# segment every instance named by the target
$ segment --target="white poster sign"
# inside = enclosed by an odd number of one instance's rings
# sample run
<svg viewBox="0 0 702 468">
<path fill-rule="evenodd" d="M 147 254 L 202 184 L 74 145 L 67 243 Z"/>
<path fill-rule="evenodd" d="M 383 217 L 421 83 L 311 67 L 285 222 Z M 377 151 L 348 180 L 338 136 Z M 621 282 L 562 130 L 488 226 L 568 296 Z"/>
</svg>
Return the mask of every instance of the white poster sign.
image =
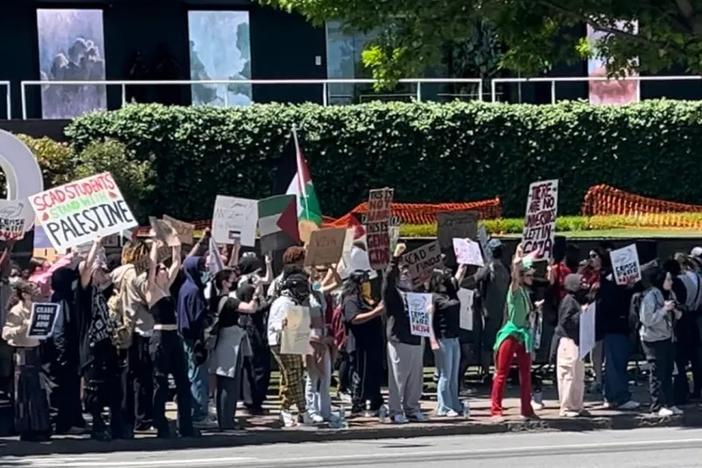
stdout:
<svg viewBox="0 0 702 468">
<path fill-rule="evenodd" d="M 472 265 L 482 267 L 484 263 L 479 244 L 469 239 L 465 239 L 453 238 L 453 246 L 458 264 Z"/>
<path fill-rule="evenodd" d="M 35 215 L 30 203 L 26 199 L 12 201 L 8 200 L 0 200 L 0 240 L 4 241 L 13 240 L 19 240 L 23 238 L 25 233 L 33 227 Z"/>
<path fill-rule="evenodd" d="M 410 320 L 411 334 L 415 336 L 431 337 L 431 318 L 429 312 L 429 308 L 432 303 L 432 295 L 420 293 L 405 293 L 405 299 Z"/>
<path fill-rule="evenodd" d="M 617 285 L 624 285 L 641 280 L 641 271 L 637 249 L 635 243 L 623 248 L 611 251 L 610 256 L 615 277 Z"/>
<path fill-rule="evenodd" d="M 258 220 L 258 202 L 254 200 L 218 195 L 216 198 L 212 222 L 212 236 L 217 243 L 226 244 L 234 244 L 236 239 L 239 239 L 242 246 L 255 247 L 256 231 Z"/>
<path fill-rule="evenodd" d="M 584 308 L 580 316 L 579 327 L 579 357 L 582 361 L 591 352 L 595 345 L 596 307 L 595 303 L 593 303 Z"/>
<path fill-rule="evenodd" d="M 311 322 L 310 311 L 308 307 L 296 306 L 292 306 L 288 308 L 286 315 L 286 325 L 281 334 L 281 354 L 307 355 L 308 351 L 311 332 L 310 324 Z"/>
<path fill-rule="evenodd" d="M 472 331 L 474 326 L 473 321 L 473 305 L 475 292 L 472 289 L 460 288 L 457 293 L 460 303 L 460 318 L 459 325 L 461 329 Z"/>
</svg>

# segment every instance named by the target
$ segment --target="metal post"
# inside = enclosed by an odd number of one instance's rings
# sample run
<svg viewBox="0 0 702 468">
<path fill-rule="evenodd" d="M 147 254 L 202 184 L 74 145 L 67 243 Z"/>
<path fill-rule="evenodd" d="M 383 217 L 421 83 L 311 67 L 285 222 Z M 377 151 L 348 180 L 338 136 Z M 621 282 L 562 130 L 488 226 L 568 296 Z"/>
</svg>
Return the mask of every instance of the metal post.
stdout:
<svg viewBox="0 0 702 468">
<path fill-rule="evenodd" d="M 551 103 L 554 104 L 556 103 L 556 82 L 557 81 L 553 80 L 551 82 Z"/>
<path fill-rule="evenodd" d="M 25 120 L 27 119 L 26 100 L 26 98 L 25 83 L 21 83 L 21 95 L 22 115 L 22 119 Z"/>
<path fill-rule="evenodd" d="M 322 83 L 322 92 L 323 94 L 322 99 L 322 103 L 324 107 L 328 106 L 328 88 L 327 83 L 326 81 Z"/>
<path fill-rule="evenodd" d="M 479 101 L 482 102 L 483 102 L 483 83 L 482 78 L 478 83 L 478 93 Z"/>
<path fill-rule="evenodd" d="M 127 84 L 123 83 L 121 85 L 121 95 L 122 103 L 121 107 L 125 107 L 126 103 L 127 105 L 127 100 L 126 85 Z"/>
<path fill-rule="evenodd" d="M 421 82 L 417 80 L 416 85 L 416 96 L 417 102 L 422 102 L 421 86 Z"/>
<path fill-rule="evenodd" d="M 496 84 L 497 84 L 495 79 L 491 80 L 491 101 L 492 103 L 496 103 Z"/>
<path fill-rule="evenodd" d="M 6 98 L 7 120 L 11 120 L 12 116 L 11 103 L 11 84 L 8 82 L 6 85 Z"/>
</svg>

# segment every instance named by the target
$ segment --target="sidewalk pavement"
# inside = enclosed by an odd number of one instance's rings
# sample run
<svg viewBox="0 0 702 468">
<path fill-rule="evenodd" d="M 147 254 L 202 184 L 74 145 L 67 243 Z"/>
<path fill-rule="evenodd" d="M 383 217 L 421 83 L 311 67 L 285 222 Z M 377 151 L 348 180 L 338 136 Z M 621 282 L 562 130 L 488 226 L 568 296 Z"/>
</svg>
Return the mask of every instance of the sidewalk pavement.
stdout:
<svg viewBox="0 0 702 468">
<path fill-rule="evenodd" d="M 431 415 L 436 405 L 434 393 L 426 393 L 422 405 L 423 410 L 430 418 L 428 422 L 399 425 L 379 422 L 378 418 L 348 417 L 349 405 L 334 399 L 334 407 L 343 404 L 346 408 L 348 429 L 332 429 L 327 426 L 312 427 L 282 428 L 277 416 L 277 398 L 273 398 L 266 407 L 268 414 L 261 416 L 249 416 L 243 408 L 238 411 L 237 417 L 244 430 L 221 433 L 215 427 L 202 429 L 203 437 L 196 438 L 158 440 L 153 432 L 137 433 L 134 440 L 103 443 L 90 440 L 88 435 L 76 436 L 55 436 L 47 443 L 20 442 L 18 437 L 0 438 L 0 456 L 16 456 L 123 451 L 164 450 L 195 448 L 210 448 L 243 445 L 345 440 L 481 434 L 532 431 L 588 431 L 606 429 L 630 429 L 644 427 L 702 427 L 702 404 L 696 403 L 681 408 L 686 412 L 683 416 L 664 418 L 650 415 L 648 408 L 648 387 L 645 382 L 631 387 L 634 399 L 642 403 L 642 410 L 635 412 L 624 412 L 604 408 L 601 399 L 586 394 L 586 409 L 591 413 L 591 417 L 569 418 L 559 417 L 556 389 L 551 385 L 544 385 L 544 409 L 537 412 L 539 419 L 525 421 L 519 417 L 518 386 L 508 386 L 504 403 L 505 417 L 499 421 L 490 417 L 489 387 L 485 386 L 473 387 L 467 396 L 471 409 L 471 418 L 439 418 Z M 175 406 L 169 405 L 168 417 L 175 420 Z"/>
</svg>

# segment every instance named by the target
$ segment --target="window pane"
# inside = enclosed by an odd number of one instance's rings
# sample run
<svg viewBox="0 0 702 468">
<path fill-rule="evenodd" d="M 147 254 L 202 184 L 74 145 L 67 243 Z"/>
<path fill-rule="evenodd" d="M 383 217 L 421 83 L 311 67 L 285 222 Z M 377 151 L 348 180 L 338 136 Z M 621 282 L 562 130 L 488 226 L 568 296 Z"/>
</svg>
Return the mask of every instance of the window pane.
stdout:
<svg viewBox="0 0 702 468">
<path fill-rule="evenodd" d="M 105 80 L 104 48 L 102 10 L 52 9 L 37 9 L 37 16 L 40 70 L 42 80 Z M 42 87 L 42 110 L 43 118 L 71 118 L 93 110 L 106 108 L 106 96 L 105 85 L 55 85 Z"/>
<path fill-rule="evenodd" d="M 249 22 L 249 13 L 242 11 L 189 11 L 190 73 L 192 80 L 238 80 L 251 79 L 251 64 Z M 222 106 L 247 105 L 252 102 L 251 85 L 246 84 L 192 85 L 192 98 L 193 104 Z"/>
</svg>

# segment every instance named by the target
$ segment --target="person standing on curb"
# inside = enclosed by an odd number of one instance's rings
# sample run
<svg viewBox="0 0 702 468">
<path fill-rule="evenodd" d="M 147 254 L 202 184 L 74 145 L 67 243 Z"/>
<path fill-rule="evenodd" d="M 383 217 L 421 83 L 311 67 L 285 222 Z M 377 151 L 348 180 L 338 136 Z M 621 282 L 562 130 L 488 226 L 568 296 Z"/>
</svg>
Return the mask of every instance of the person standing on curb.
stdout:
<svg viewBox="0 0 702 468">
<path fill-rule="evenodd" d="M 412 335 L 409 316 L 402 294 L 411 291 L 411 285 L 406 274 L 400 273 L 400 259 L 406 249 L 406 245 L 401 243 L 396 246 L 393 257 L 384 277 L 382 295 L 387 315 L 387 349 L 389 393 L 388 397 L 389 415 L 393 423 L 398 424 L 406 423 L 411 419 L 415 421 L 425 421 L 426 417 L 421 411 L 420 401 L 423 388 L 423 365 L 424 345 L 422 337 Z"/>
</svg>

